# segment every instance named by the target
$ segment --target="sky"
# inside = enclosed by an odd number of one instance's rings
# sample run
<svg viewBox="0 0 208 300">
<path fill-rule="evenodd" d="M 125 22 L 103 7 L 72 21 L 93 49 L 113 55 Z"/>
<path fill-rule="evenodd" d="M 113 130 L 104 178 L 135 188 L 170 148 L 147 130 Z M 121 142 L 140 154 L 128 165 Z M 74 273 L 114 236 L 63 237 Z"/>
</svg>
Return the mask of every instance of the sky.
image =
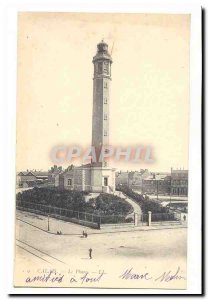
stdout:
<svg viewBox="0 0 208 300">
<path fill-rule="evenodd" d="M 92 59 L 96 52 L 97 44 L 104 38 L 112 52 L 112 78 L 110 94 L 110 144 L 114 146 L 133 147 L 139 145 L 151 147 L 154 163 L 135 163 L 122 160 L 118 162 L 111 160 L 111 165 L 119 170 L 139 170 L 143 167 L 153 171 L 170 172 L 170 167 L 188 169 L 189 117 L 189 61 L 190 15 L 164 14 L 110 14 L 21 12 L 18 17 L 17 74 L 17 154 L 16 166 L 17 171 L 29 169 L 39 169 L 46 170 L 53 165 L 50 155 L 52 149 L 57 145 L 89 147 L 91 143 L 93 90 L 93 68 Z M 66 167 L 72 163 L 76 165 L 79 161 L 67 162 L 62 166 Z"/>
</svg>

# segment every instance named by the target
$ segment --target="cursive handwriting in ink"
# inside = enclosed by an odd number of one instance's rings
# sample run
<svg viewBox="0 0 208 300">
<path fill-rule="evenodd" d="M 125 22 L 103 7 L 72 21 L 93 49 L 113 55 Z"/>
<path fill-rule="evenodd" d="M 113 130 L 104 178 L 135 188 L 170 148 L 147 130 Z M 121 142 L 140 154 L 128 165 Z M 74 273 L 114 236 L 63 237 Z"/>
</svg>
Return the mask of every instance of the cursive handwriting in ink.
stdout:
<svg viewBox="0 0 208 300">
<path fill-rule="evenodd" d="M 97 276 L 93 277 L 89 276 L 89 272 L 87 272 L 80 278 L 81 282 L 81 284 L 86 283 L 99 282 L 106 273 L 102 270 L 102 272 Z"/>
<path fill-rule="evenodd" d="M 76 278 L 72 277 L 71 276 L 70 283 L 72 283 L 77 282 Z"/>
<path fill-rule="evenodd" d="M 154 280 L 156 281 L 165 282 L 169 282 L 173 280 L 181 280 L 181 279 L 185 280 L 187 279 L 183 276 L 179 274 L 180 270 L 180 267 L 178 267 L 176 272 L 174 273 L 170 270 L 167 272 L 163 272 L 163 274 L 159 276 L 159 277 Z"/>
<path fill-rule="evenodd" d="M 152 279 L 152 278 L 148 272 L 142 273 L 135 273 L 133 272 L 133 268 L 129 269 L 127 269 L 123 274 L 119 276 L 120 278 L 128 280 L 128 279 L 133 280 L 148 280 Z"/>
<path fill-rule="evenodd" d="M 61 283 L 63 281 L 64 275 L 59 274 L 57 277 L 56 272 L 52 271 L 50 271 L 48 275 L 46 274 L 35 276 L 31 276 L 33 277 L 28 276 L 25 281 L 27 282 L 25 283 L 38 282 L 53 282 L 51 283 L 56 282 Z"/>
</svg>

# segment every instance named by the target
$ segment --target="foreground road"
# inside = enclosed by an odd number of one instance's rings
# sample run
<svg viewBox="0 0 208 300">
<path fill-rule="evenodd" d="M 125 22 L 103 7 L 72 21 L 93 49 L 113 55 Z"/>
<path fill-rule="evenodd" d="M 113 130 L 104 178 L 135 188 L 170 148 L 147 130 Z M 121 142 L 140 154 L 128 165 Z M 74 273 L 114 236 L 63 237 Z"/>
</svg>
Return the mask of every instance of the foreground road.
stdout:
<svg viewBox="0 0 208 300">
<path fill-rule="evenodd" d="M 47 218 L 22 212 L 18 212 L 16 224 L 16 245 L 15 268 L 15 286 L 43 286 L 58 287 L 62 286 L 67 287 L 109 287 L 138 288 L 142 286 L 144 288 L 168 288 L 172 289 L 176 287 L 184 289 L 186 286 L 186 246 L 187 228 L 182 228 L 151 230 L 120 232 L 114 231 L 110 233 L 97 230 L 87 229 L 82 226 L 51 219 L 50 224 L 51 227 L 70 232 L 72 233 L 59 235 L 47 232 L 46 228 L 47 224 Z M 129 280 L 123 279 L 122 275 L 127 272 L 132 272 L 138 274 L 144 274 L 148 273 L 152 280 Z M 180 274 L 179 279 L 166 282 L 157 279 L 162 277 L 164 273 L 167 274 Z M 64 281 L 54 282 L 49 280 L 47 283 L 41 281 L 44 276 L 51 276 L 50 279 L 57 278 Z M 82 230 L 87 230 L 88 234 L 87 238 L 82 237 Z M 89 256 L 89 249 L 92 249 L 92 260 Z M 82 278 L 87 278 L 91 281 L 84 282 Z"/>
<path fill-rule="evenodd" d="M 93 255 L 97 258 L 103 258 L 114 259 L 123 258 L 127 259 L 160 257 L 165 258 L 185 258 L 186 254 L 186 238 L 187 228 L 179 228 L 158 230 L 140 231 L 121 232 L 97 234 L 93 234 L 95 231 L 76 224 L 66 223 L 64 225 L 71 229 L 75 235 L 61 235 L 51 234 L 36 227 L 29 225 L 28 223 L 37 225 L 42 222 L 40 217 L 25 213 L 20 213 L 17 217 L 27 221 L 26 223 L 17 219 L 17 228 L 16 239 L 20 242 L 27 243 L 27 247 L 30 246 L 36 248 L 36 250 L 32 249 L 31 252 L 39 250 L 60 260 L 65 263 L 69 263 L 71 259 L 88 259 L 88 249 L 93 248 Z M 22 248 L 18 247 L 17 252 L 19 259 L 23 259 L 37 261 L 38 257 L 30 253 L 28 247 L 25 251 L 23 248 L 25 248 L 23 244 L 19 244 Z M 83 230 L 87 230 L 88 234 L 88 238 L 82 238 L 81 235 Z M 57 223 L 50 226 L 59 226 L 56 224 L 63 224 L 63 222 L 55 220 Z M 46 225 L 44 219 L 44 223 L 40 227 Z"/>
</svg>

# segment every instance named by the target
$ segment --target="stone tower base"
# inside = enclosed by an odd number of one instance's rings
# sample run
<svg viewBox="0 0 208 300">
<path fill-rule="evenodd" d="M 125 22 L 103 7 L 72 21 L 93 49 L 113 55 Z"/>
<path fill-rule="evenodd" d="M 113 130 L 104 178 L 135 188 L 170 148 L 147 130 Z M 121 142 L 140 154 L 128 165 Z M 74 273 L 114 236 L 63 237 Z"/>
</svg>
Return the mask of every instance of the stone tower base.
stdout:
<svg viewBox="0 0 208 300">
<path fill-rule="evenodd" d="M 73 167 L 69 169 L 58 175 L 55 181 L 55 185 L 62 189 L 75 190 L 91 192 L 95 192 L 102 193 L 100 192 L 111 193 L 115 192 L 115 169 L 108 167 L 96 167 L 89 164 L 87 165 L 83 165 L 79 167 Z"/>
<path fill-rule="evenodd" d="M 108 167 L 91 167 L 91 192 L 97 192 L 114 193 L 115 191 L 115 169 Z"/>
</svg>

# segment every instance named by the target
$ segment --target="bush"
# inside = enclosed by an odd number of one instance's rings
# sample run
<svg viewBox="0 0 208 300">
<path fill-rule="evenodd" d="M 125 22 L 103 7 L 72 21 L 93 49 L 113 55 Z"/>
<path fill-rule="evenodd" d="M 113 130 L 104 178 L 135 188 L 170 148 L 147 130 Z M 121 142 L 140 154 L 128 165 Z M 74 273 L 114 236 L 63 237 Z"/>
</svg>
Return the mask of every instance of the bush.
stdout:
<svg viewBox="0 0 208 300">
<path fill-rule="evenodd" d="M 59 190 L 56 188 L 39 188 L 35 187 L 34 189 L 23 191 L 22 193 L 18 193 L 16 199 L 38 204 L 61 208 L 65 208 L 71 210 L 77 211 L 81 210 L 81 211 L 85 210 L 86 204 L 83 192 L 75 191 Z"/>
<path fill-rule="evenodd" d="M 125 216 L 129 213 L 133 211 L 133 210 L 132 206 L 123 199 L 117 196 L 105 193 L 101 193 L 98 197 L 90 199 L 88 203 L 90 207 L 94 207 L 94 213 L 98 214 L 102 216 L 113 215 L 125 215 Z"/>
<path fill-rule="evenodd" d="M 149 210 L 150 211 L 154 214 L 155 213 L 167 213 L 168 211 L 168 209 L 164 207 L 162 207 L 159 201 L 151 199 L 150 200 L 148 196 L 147 195 L 144 199 L 143 195 L 138 194 L 134 192 L 129 188 L 125 186 L 123 186 L 118 188 L 118 190 L 122 192 L 127 196 L 131 198 L 140 205 L 143 214 L 147 214 Z"/>
<path fill-rule="evenodd" d="M 85 192 L 76 191 L 60 190 L 56 188 L 41 188 L 35 187 L 35 188 L 18 193 L 16 199 L 20 201 L 24 201 L 28 202 L 32 204 L 39 204 L 54 207 L 66 209 L 73 211 L 85 212 L 102 216 L 111 216 L 118 215 L 125 220 L 125 216 L 132 211 L 132 206 L 123 199 L 117 196 L 105 193 L 101 193 L 98 197 L 90 199 L 87 203 L 85 200 Z"/>
</svg>

